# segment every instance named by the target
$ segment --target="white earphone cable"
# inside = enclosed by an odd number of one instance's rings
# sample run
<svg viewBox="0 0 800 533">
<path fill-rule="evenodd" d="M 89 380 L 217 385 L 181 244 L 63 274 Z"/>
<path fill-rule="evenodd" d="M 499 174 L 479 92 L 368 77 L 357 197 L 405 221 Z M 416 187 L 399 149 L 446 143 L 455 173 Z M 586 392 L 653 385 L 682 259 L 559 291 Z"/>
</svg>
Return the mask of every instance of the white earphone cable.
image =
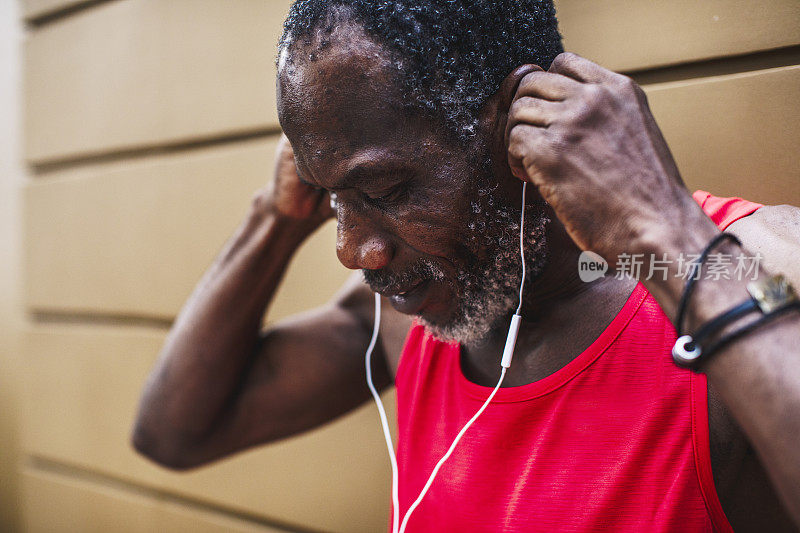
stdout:
<svg viewBox="0 0 800 533">
<path fill-rule="evenodd" d="M 515 314 L 519 315 L 521 311 L 523 292 L 526 274 L 526 266 L 524 252 L 524 223 L 526 191 L 527 182 L 523 181 L 521 213 L 520 218 L 520 250 L 522 269 L 522 276 L 519 293 L 519 303 Z"/>
<path fill-rule="evenodd" d="M 506 368 L 501 368 L 501 375 L 497 384 L 492 392 L 482 406 L 470 420 L 465 425 L 456 436 L 448 450 L 435 466 L 425 485 L 417 498 L 411 505 L 406 513 L 399 531 L 400 533 L 404 532 L 409 519 L 412 513 L 421 502 L 431 485 L 440 468 L 453 452 L 456 446 L 464 434 L 483 412 L 487 407 L 499 389 L 506 373 Z"/>
<path fill-rule="evenodd" d="M 372 379 L 371 362 L 371 356 L 377 341 L 380 325 L 381 300 L 379 294 L 375 292 L 375 317 L 372 337 L 365 356 L 365 361 L 367 380 L 368 386 L 377 405 L 385 440 L 390 457 L 392 473 L 392 498 L 393 506 L 395 510 L 393 514 L 393 533 L 397 533 L 399 518 L 397 512 L 399 508 L 398 477 L 398 469 L 391 436 L 388 425 L 387 417 L 384 406 L 377 391 L 374 386 Z"/>
<path fill-rule="evenodd" d="M 450 457 L 461 438 L 487 407 L 498 391 L 506 374 L 507 366 L 501 364 L 501 374 L 497 384 L 481 407 L 459 432 L 445 454 L 437 463 L 420 493 L 405 514 L 402 523 L 398 529 L 399 513 L 398 467 L 384 406 L 372 381 L 371 364 L 371 356 L 377 341 L 379 331 L 381 302 L 379 294 L 375 293 L 375 319 L 372 337 L 365 358 L 365 362 L 368 386 L 378 407 L 383 432 L 390 458 L 392 473 L 392 496 L 393 510 L 392 533 L 404 533 L 406 527 L 411 515 L 421 502 L 432 484 L 435 477 L 446 460 Z M 528 182 L 523 182 L 522 201 L 522 209 L 520 225 L 520 251 L 522 263 L 522 277 L 519 293 L 519 303 L 512 326 L 516 323 L 519 328 L 519 315 L 522 305 L 522 297 L 526 272 L 523 246 L 524 242 L 524 219 L 526 186 Z M 516 331 L 514 331 L 513 340 L 507 342 L 506 351 L 510 342 L 511 350 L 506 364 L 510 365 L 510 355 L 513 355 L 513 348 L 516 341 Z"/>
</svg>

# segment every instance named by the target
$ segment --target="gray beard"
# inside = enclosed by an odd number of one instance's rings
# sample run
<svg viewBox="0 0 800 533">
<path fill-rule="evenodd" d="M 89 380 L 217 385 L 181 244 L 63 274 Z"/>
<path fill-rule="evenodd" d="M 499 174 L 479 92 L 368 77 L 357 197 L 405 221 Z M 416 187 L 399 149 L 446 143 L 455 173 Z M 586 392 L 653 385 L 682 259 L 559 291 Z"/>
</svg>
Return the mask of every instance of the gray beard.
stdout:
<svg viewBox="0 0 800 533">
<path fill-rule="evenodd" d="M 503 203 L 493 194 L 493 189 L 483 188 L 478 191 L 478 197 L 471 205 L 473 217 L 467 228 L 466 237 L 467 249 L 480 251 L 481 261 L 475 253 L 472 262 L 458 272 L 454 284 L 457 301 L 456 309 L 446 322 L 434 323 L 422 317 L 417 318 L 432 335 L 441 340 L 477 345 L 488 340 L 492 331 L 518 307 L 522 269 L 520 251 L 520 209 Z M 549 220 L 542 205 L 525 207 L 525 227 L 522 245 L 525 253 L 526 283 L 528 288 L 544 269 L 547 257 L 545 230 Z M 429 280 L 440 281 L 447 278 L 438 264 L 428 259 L 420 259 L 408 271 L 395 275 L 373 271 L 364 271 L 365 280 L 375 291 L 416 280 Z"/>
<path fill-rule="evenodd" d="M 420 317 L 420 321 L 431 334 L 440 339 L 470 345 L 479 345 L 489 339 L 493 330 L 512 314 L 519 304 L 520 296 L 519 292 L 522 275 L 522 265 L 520 253 L 520 209 L 502 203 L 493 194 L 492 189 L 480 189 L 478 201 L 472 203 L 472 209 L 475 219 L 468 224 L 470 247 L 481 246 L 485 248 L 484 261 L 476 261 L 459 272 L 456 279 L 458 299 L 456 311 L 446 323 L 432 323 Z M 545 232 L 549 219 L 545 213 L 542 205 L 525 207 L 524 235 L 522 243 L 525 259 L 525 283 L 529 289 L 534 279 L 540 275 L 546 265 L 547 247 Z"/>
</svg>

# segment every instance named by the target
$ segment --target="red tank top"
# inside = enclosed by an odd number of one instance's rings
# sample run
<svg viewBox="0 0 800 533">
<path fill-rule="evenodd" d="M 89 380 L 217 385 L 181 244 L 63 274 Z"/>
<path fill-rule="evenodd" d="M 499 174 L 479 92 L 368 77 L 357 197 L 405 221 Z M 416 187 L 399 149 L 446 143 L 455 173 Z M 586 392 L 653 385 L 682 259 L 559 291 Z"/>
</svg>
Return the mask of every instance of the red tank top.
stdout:
<svg viewBox="0 0 800 533">
<path fill-rule="evenodd" d="M 675 367 L 669 355 L 677 334 L 653 297 L 639 284 L 606 330 L 582 353 L 555 374 L 524 386 L 501 388 L 483 415 L 473 424 L 439 473 L 425 498 L 409 520 L 407 532 L 558 532 L 601 531 L 657 532 L 732 531 L 715 492 L 710 463 L 706 377 Z M 437 341 L 415 323 L 408 335 L 396 375 L 400 515 L 401 519 L 458 432 L 475 413 L 493 389 L 467 381 L 461 370 L 459 344 Z M 721 199 L 699 190 L 693 197 L 721 229 L 762 206 L 739 199 Z"/>
</svg>

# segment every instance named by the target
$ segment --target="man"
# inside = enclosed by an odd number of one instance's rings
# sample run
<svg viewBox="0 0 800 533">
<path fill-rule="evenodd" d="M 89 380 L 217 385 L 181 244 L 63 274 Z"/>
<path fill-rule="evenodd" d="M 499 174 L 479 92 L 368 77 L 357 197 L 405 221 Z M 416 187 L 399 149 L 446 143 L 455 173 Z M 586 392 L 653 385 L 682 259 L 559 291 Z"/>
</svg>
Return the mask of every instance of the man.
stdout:
<svg viewBox="0 0 800 533">
<path fill-rule="evenodd" d="M 800 374 L 798 313 L 789 313 L 732 341 L 701 367 L 707 378 L 673 366 L 669 353 L 684 283 L 676 258 L 699 253 L 721 230 L 686 191 L 641 90 L 631 80 L 562 50 L 551 3 L 531 1 L 415 1 L 383 2 L 298 0 L 289 11 L 278 64 L 278 108 L 284 133 L 272 186 L 256 195 L 249 214 L 181 311 L 146 387 L 134 433 L 135 448 L 167 467 L 187 468 L 315 427 L 368 400 L 362 360 L 374 324 L 372 290 L 383 295 L 382 329 L 372 366 L 378 389 L 397 383 L 401 514 L 405 513 L 447 445 L 496 383 L 506 329 L 518 301 L 520 185 L 529 182 L 525 213 L 526 290 L 522 298 L 522 324 L 514 361 L 496 401 L 470 430 L 409 522 L 409 530 L 724 530 L 793 531 L 791 517 L 800 521 Z M 363 271 L 330 304 L 260 331 L 261 320 L 288 262 L 301 241 L 335 213 L 338 223 L 337 256 L 345 266 Z M 705 199 L 705 211 L 742 239 L 744 247 L 724 241 L 713 252 L 765 256 L 757 278 L 779 271 L 800 286 L 800 269 L 788 259 L 798 251 L 798 209 Z M 718 315 L 747 299 L 746 282 L 729 272 L 713 281 L 701 278 L 687 304 L 684 331 L 695 332 Z M 644 271 L 666 256 L 668 275 L 638 282 L 626 276 L 606 276 L 586 284 L 576 267 L 582 249 L 596 252 L 614 265 L 619 257 L 642 254 Z M 746 319 L 715 333 L 739 330 Z"/>
</svg>

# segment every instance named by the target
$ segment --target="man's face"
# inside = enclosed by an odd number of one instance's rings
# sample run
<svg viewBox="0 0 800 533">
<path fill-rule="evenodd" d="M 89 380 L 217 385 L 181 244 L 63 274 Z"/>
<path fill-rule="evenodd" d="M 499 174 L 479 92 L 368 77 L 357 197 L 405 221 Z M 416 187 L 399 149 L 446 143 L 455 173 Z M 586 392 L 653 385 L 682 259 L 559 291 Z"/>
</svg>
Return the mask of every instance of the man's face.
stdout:
<svg viewBox="0 0 800 533">
<path fill-rule="evenodd" d="M 435 334 L 465 342 L 476 342 L 515 308 L 521 272 L 519 256 L 519 208 L 511 208 L 511 200 L 498 194 L 487 150 L 478 147 L 468 151 L 454 143 L 435 127 L 436 123 L 410 110 L 396 86 L 383 49 L 361 35 L 357 28 L 345 25 L 330 36 L 330 43 L 321 53 L 315 44 L 296 46 L 292 51 L 294 62 L 284 57 L 279 64 L 279 112 L 282 126 L 293 146 L 299 174 L 304 181 L 334 193 L 338 204 L 337 255 L 347 268 L 362 269 L 370 288 L 386 296 L 397 311 L 419 316 Z M 532 277 L 540 271 L 544 260 L 544 218 L 539 209 L 527 209 L 526 214 L 527 255 Z"/>
</svg>

